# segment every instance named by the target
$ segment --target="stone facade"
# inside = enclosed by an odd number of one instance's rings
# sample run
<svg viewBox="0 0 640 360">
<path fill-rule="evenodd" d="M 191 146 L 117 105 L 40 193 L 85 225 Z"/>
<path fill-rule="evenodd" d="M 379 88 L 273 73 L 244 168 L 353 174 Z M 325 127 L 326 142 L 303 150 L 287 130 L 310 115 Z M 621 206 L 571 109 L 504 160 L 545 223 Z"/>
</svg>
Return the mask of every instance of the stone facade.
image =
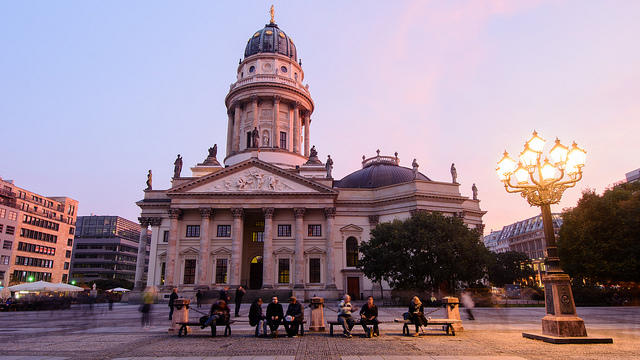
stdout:
<svg viewBox="0 0 640 360">
<path fill-rule="evenodd" d="M 153 219 L 148 284 L 165 288 L 179 287 L 181 291 L 242 285 L 265 291 L 288 290 L 305 299 L 315 295 L 335 298 L 346 291 L 356 299 L 380 291 L 380 286 L 367 279 L 357 267 L 358 245 L 369 240 L 370 230 L 380 222 L 409 218 L 414 211 L 435 211 L 462 218 L 469 227 L 482 230 L 482 212 L 478 201 L 461 194 L 458 183 L 433 181 L 413 168 L 401 167 L 399 157 L 378 155 L 363 160 L 361 169 L 339 181 L 331 178 L 330 167 L 318 160 L 310 146 L 310 126 L 314 105 L 307 85 L 302 85 L 304 73 L 292 53 L 284 54 L 250 39 L 244 58 L 237 68 L 238 76 L 225 100 L 228 111 L 227 152 L 223 166 L 191 167 L 193 176 L 174 178 L 170 189 L 145 191 L 144 199 L 137 203 L 142 209 L 141 219 Z M 251 39 L 268 39 L 263 44 L 272 44 L 271 35 L 291 41 L 274 23 L 255 33 Z M 254 128 L 260 136 L 255 142 Z"/>
</svg>

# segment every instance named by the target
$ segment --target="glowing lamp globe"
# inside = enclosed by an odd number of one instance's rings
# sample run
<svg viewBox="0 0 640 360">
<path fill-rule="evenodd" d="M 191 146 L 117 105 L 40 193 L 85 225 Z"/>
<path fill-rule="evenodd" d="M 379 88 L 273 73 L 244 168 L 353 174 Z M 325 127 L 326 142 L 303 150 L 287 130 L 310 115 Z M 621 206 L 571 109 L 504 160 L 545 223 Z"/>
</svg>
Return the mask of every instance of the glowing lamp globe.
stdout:
<svg viewBox="0 0 640 360">
<path fill-rule="evenodd" d="M 538 135 L 536 131 L 534 131 L 532 135 L 532 137 L 527 143 L 530 149 L 538 153 L 542 153 L 546 141 L 540 137 Z"/>
<path fill-rule="evenodd" d="M 555 144 L 552 148 L 549 153 L 550 159 L 552 164 L 561 164 L 565 162 L 566 162 L 569 149 L 565 146 L 561 144 L 559 139 L 556 138 L 555 143 Z"/>
<path fill-rule="evenodd" d="M 531 147 L 527 144 L 524 149 L 522 153 L 521 151 L 520 158 L 520 160 L 522 164 L 526 167 L 532 167 L 536 165 L 538 158 L 539 153 L 530 148 Z"/>
<path fill-rule="evenodd" d="M 556 177 L 557 169 L 552 165 L 551 164 L 548 159 L 545 159 L 545 161 L 541 169 L 541 175 L 544 181 L 550 181 L 556 179 Z"/>
</svg>

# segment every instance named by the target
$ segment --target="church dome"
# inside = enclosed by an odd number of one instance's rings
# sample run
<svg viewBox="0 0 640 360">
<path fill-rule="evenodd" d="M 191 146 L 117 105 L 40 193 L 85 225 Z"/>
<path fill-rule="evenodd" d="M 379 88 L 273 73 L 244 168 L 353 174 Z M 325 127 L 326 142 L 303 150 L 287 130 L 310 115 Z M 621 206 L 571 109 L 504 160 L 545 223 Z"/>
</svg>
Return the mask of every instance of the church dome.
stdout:
<svg viewBox="0 0 640 360">
<path fill-rule="evenodd" d="M 422 180 L 431 181 L 428 177 L 419 172 L 415 173 L 413 169 L 403 167 L 398 165 L 399 160 L 395 157 L 378 156 L 363 161 L 363 168 L 352 173 L 346 176 L 342 179 L 335 183 L 335 187 L 340 188 L 376 188 L 418 180 Z"/>
<path fill-rule="evenodd" d="M 255 32 L 248 41 L 244 54 L 245 58 L 260 53 L 274 53 L 283 55 L 292 58 L 295 62 L 297 58 L 296 48 L 292 40 L 274 23 L 269 23 L 262 29 Z"/>
</svg>

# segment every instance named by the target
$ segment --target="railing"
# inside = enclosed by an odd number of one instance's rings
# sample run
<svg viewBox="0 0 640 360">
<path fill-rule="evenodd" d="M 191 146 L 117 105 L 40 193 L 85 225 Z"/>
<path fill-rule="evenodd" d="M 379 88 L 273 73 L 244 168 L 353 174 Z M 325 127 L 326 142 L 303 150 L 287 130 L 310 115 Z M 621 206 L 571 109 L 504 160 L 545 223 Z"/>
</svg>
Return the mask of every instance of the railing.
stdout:
<svg viewBox="0 0 640 360">
<path fill-rule="evenodd" d="M 264 82 L 273 82 L 288 85 L 303 91 L 309 94 L 309 86 L 307 85 L 304 86 L 295 80 L 290 78 L 278 75 L 272 74 L 259 74 L 238 81 L 230 85 L 230 91 L 245 85 L 253 83 Z"/>
<path fill-rule="evenodd" d="M 0 189 L 0 195 L 9 197 L 14 198 L 18 195 L 16 193 L 11 191 L 11 190 L 6 189 L 2 188 L 4 189 Z"/>
<path fill-rule="evenodd" d="M 362 168 L 365 168 L 371 165 L 385 163 L 383 164 L 399 165 L 400 160 L 395 152 L 395 156 L 381 156 L 380 154 L 380 150 L 377 150 L 377 156 L 366 158 L 363 154 Z"/>
</svg>

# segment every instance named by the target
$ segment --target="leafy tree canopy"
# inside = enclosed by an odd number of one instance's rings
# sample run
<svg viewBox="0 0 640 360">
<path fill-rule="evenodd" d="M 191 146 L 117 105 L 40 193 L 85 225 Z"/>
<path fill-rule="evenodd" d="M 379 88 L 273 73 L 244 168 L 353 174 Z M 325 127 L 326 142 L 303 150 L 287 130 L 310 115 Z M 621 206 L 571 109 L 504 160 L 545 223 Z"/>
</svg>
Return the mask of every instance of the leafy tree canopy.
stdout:
<svg viewBox="0 0 640 360">
<path fill-rule="evenodd" d="M 597 195 L 593 190 L 584 192 L 582 197 L 575 208 L 567 210 L 563 213 L 563 225 L 560 230 L 558 244 L 562 268 L 572 277 L 584 279 L 588 282 L 640 281 L 640 183 L 626 183 L 605 191 L 603 195 Z"/>
<path fill-rule="evenodd" d="M 523 279 L 527 279 L 535 275 L 531 267 L 531 262 L 527 255 L 521 252 L 509 251 L 507 252 L 495 254 L 492 263 L 488 269 L 488 276 L 489 280 L 494 286 L 501 287 L 507 284 L 512 284 L 518 282 Z"/>
<path fill-rule="evenodd" d="M 384 279 L 395 289 L 411 289 L 434 290 L 444 283 L 453 291 L 457 282 L 471 283 L 483 278 L 491 256 L 481 241 L 479 232 L 468 228 L 459 218 L 446 217 L 438 213 L 419 212 L 407 220 L 395 220 L 389 223 L 380 223 L 372 230 L 370 241 L 361 245 L 360 250 L 362 257 L 358 264 L 366 276 L 377 281 Z"/>
</svg>

